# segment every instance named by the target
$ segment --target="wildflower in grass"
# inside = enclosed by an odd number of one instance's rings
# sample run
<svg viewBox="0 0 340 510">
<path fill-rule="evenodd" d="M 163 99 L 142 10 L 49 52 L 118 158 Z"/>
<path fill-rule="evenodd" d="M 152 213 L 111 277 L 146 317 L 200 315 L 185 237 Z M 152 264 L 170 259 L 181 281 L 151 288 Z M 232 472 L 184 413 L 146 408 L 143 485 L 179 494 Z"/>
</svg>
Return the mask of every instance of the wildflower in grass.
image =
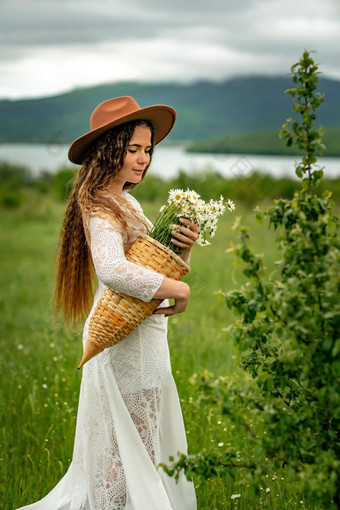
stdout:
<svg viewBox="0 0 340 510">
<path fill-rule="evenodd" d="M 17 347 L 18 350 L 21 350 L 25 347 L 21 344 L 19 344 Z"/>
<path fill-rule="evenodd" d="M 268 493 L 270 492 L 270 488 L 268 486 L 266 489 L 267 494 Z"/>
<path fill-rule="evenodd" d="M 233 500 L 241 497 L 241 494 L 234 494 L 231 496 L 231 500 L 232 498 Z"/>
</svg>

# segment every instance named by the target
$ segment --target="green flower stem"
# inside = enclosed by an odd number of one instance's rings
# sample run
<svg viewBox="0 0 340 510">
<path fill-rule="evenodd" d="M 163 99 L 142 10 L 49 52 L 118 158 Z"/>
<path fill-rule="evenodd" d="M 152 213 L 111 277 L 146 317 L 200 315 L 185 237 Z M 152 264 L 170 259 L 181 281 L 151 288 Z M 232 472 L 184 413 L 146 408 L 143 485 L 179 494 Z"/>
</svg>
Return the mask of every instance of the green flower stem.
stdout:
<svg viewBox="0 0 340 510">
<path fill-rule="evenodd" d="M 156 220 L 153 228 L 149 234 L 152 238 L 156 240 L 165 246 L 173 250 L 177 255 L 180 251 L 179 248 L 174 245 L 171 240 L 172 236 L 170 226 L 174 223 L 178 223 L 181 211 L 181 207 L 172 204 L 166 206 L 163 210 L 158 216 Z"/>
</svg>

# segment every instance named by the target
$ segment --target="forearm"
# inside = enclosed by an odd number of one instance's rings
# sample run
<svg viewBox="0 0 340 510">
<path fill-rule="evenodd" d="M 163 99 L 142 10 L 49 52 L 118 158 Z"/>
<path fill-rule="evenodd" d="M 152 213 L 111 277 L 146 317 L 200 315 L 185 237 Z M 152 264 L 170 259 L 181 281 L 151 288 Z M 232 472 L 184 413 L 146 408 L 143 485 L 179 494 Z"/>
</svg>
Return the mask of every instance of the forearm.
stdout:
<svg viewBox="0 0 340 510">
<path fill-rule="evenodd" d="M 190 290 L 189 286 L 185 282 L 179 281 L 166 277 L 164 277 L 162 284 L 152 298 L 161 299 L 169 299 L 171 298 L 176 299 L 180 299 L 186 296 Z"/>
</svg>

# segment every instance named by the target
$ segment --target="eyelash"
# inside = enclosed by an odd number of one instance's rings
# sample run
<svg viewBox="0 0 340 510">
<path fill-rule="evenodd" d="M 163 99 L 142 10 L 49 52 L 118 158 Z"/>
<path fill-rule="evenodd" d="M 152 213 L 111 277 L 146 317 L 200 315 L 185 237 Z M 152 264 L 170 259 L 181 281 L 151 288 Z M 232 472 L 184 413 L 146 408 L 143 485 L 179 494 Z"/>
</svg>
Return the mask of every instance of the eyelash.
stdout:
<svg viewBox="0 0 340 510">
<path fill-rule="evenodd" d="M 131 153 L 135 153 L 138 151 L 129 149 L 128 151 Z M 151 149 L 148 150 L 144 152 L 147 152 L 145 153 L 151 154 Z"/>
</svg>

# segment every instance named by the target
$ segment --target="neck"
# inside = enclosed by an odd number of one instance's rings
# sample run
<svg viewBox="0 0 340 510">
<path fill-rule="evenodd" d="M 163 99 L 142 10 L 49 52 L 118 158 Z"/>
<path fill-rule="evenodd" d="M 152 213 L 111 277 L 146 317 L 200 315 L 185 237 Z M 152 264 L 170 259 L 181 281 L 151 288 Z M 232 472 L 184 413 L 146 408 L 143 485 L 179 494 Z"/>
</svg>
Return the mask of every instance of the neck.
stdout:
<svg viewBox="0 0 340 510">
<path fill-rule="evenodd" d="M 106 188 L 108 192 L 118 195 L 123 195 L 121 194 L 125 191 L 121 188 L 113 187 L 114 186 L 109 186 Z"/>
</svg>

